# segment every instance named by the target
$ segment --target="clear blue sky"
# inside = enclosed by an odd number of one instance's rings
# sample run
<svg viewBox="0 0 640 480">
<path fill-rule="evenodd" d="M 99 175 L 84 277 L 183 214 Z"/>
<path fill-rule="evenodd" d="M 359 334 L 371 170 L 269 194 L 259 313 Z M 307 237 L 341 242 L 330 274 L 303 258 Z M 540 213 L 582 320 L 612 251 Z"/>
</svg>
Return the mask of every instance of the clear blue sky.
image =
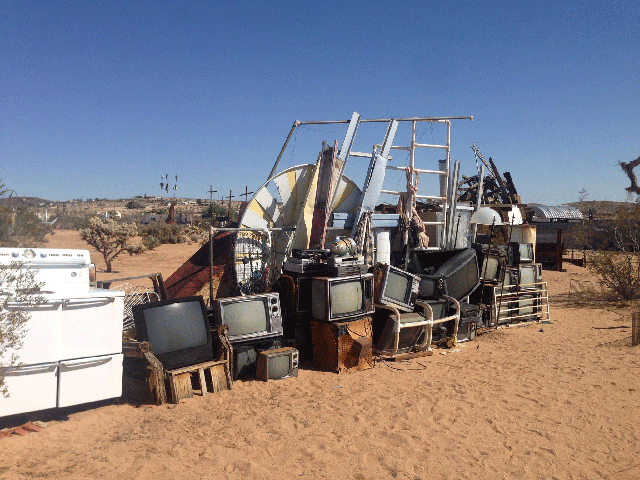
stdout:
<svg viewBox="0 0 640 480">
<path fill-rule="evenodd" d="M 586 189 L 593 200 L 624 200 L 629 182 L 616 163 L 640 156 L 640 2 L 522 2 L 422 2 L 397 1 L 307 2 L 143 2 L 0 1 L 0 179 L 20 195 L 59 200 L 100 197 L 113 198 L 160 193 L 161 174 L 178 175 L 178 196 L 206 198 L 210 183 L 220 192 L 256 190 L 266 179 L 294 120 L 347 120 L 355 109 L 365 118 L 474 115 L 474 121 L 454 121 L 452 158 L 462 162 L 462 174 L 475 174 L 472 142 L 503 171 L 510 170 L 523 201 L 556 204 L 577 200 L 580 189 Z M 303 128 L 281 165 L 313 163 L 323 141 L 343 140 L 345 126 Z M 420 132 L 423 141 L 443 141 L 440 130 L 427 128 Z M 365 135 L 356 139 L 356 150 L 371 151 Z"/>
</svg>

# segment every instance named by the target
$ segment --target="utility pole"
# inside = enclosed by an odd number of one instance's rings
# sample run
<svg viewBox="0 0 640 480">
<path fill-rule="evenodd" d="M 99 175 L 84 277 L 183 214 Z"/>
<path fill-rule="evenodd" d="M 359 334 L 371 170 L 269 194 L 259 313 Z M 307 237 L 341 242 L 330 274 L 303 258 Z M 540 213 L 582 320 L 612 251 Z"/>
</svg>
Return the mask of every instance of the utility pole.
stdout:
<svg viewBox="0 0 640 480">
<path fill-rule="evenodd" d="M 232 190 L 230 190 L 230 193 L 228 199 L 229 200 L 228 207 L 228 217 L 230 223 L 231 221 L 231 198 L 235 198 L 234 197 L 232 194 Z"/>
<path fill-rule="evenodd" d="M 210 193 L 210 218 L 209 241 L 209 281 L 209 306 L 212 307 L 213 293 L 213 193 L 218 193 L 212 189 L 212 185 L 210 185 L 210 190 L 207 192 Z"/>
</svg>

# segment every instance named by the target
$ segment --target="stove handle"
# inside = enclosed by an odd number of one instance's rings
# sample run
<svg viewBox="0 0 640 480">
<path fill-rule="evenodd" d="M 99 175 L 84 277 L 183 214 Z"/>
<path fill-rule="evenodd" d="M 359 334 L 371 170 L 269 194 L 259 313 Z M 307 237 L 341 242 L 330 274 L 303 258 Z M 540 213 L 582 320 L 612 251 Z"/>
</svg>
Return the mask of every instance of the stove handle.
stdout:
<svg viewBox="0 0 640 480">
<path fill-rule="evenodd" d="M 57 306 L 65 303 L 65 300 L 59 299 L 53 300 L 48 300 L 43 303 L 36 305 L 26 305 L 22 302 L 17 301 L 13 301 L 7 302 L 6 307 L 9 308 L 16 308 L 28 310 L 35 309 L 39 309 L 55 307 L 57 308 Z"/>
<path fill-rule="evenodd" d="M 111 303 L 115 301 L 115 297 L 95 297 L 91 298 L 70 298 L 62 300 L 63 306 L 72 305 L 90 304 L 101 303 Z"/>
</svg>

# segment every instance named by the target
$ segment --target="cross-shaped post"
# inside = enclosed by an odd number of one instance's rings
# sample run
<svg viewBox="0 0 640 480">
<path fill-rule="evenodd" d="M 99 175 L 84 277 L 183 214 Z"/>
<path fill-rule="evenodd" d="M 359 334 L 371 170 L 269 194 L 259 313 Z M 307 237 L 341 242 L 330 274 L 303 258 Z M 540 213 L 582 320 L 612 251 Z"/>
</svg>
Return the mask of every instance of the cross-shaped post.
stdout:
<svg viewBox="0 0 640 480">
<path fill-rule="evenodd" d="M 229 223 L 231 220 L 231 198 L 232 198 L 236 197 L 232 195 L 232 190 L 230 190 L 230 193 L 228 198 L 229 202 L 228 207 L 228 215 Z"/>
<path fill-rule="evenodd" d="M 245 202 L 249 201 L 248 200 L 248 196 L 249 194 L 253 194 L 255 192 L 248 192 L 248 186 L 245 186 L 245 192 L 244 194 L 240 194 L 240 196 L 245 196 Z"/>
</svg>

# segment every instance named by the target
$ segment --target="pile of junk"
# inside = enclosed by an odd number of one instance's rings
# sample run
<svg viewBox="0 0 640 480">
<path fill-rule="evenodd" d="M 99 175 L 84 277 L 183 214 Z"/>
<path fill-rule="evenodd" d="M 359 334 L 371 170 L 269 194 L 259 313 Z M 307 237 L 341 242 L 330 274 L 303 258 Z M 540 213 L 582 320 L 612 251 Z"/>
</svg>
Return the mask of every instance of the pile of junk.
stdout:
<svg viewBox="0 0 640 480">
<path fill-rule="evenodd" d="M 420 117 L 389 119 L 364 119 L 355 111 L 349 120 L 295 122 L 268 177 L 243 208 L 236 224 L 211 230 L 210 241 L 166 280 L 154 275 L 154 296 L 147 297 L 123 312 L 125 336 L 123 346 L 125 385 L 140 380 L 158 403 L 183 399 L 198 390 L 203 393 L 231 388 L 234 380 L 252 378 L 270 380 L 296 377 L 299 365 L 338 373 L 370 369 L 377 360 L 394 361 L 431 355 L 435 348 L 452 348 L 459 342 L 473 340 L 478 333 L 507 324 L 549 320 L 548 295 L 540 264 L 535 262 L 535 226 L 525 223 L 524 209 L 509 173 L 500 174 L 491 158 L 487 163 L 474 144 L 477 176 L 460 176 L 460 162 L 450 160 L 452 123 L 474 117 Z M 323 142 L 316 163 L 277 169 L 290 141 L 300 127 L 345 124 L 347 130 L 341 145 Z M 385 134 L 367 153 L 354 150 L 355 137 L 368 125 L 386 124 Z M 363 185 L 359 186 L 344 173 L 348 162 L 363 158 L 369 160 Z M 443 132 L 443 142 L 419 143 L 417 132 L 423 126 Z M 432 151 L 431 161 L 421 161 L 423 151 Z M 395 138 L 403 138 L 405 145 L 394 145 Z M 392 198 L 398 201 L 381 203 L 381 198 Z"/>
</svg>

